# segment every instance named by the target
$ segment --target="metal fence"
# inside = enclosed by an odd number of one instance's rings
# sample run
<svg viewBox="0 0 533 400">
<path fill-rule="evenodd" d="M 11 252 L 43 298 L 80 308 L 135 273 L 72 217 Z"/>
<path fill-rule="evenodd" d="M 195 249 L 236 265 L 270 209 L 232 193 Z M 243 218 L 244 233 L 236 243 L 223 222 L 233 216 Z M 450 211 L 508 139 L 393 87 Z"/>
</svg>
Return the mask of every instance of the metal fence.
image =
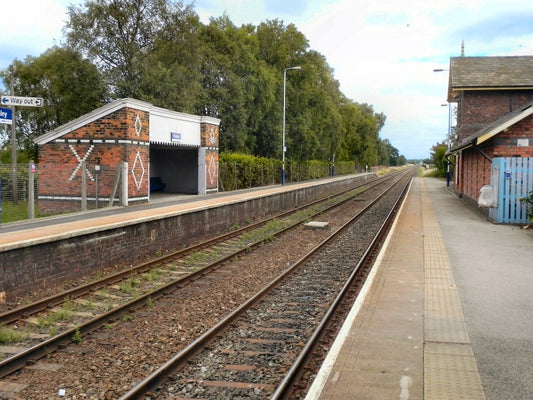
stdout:
<svg viewBox="0 0 533 400">
<path fill-rule="evenodd" d="M 37 184 L 38 178 L 35 163 L 21 164 L 14 166 L 10 164 L 0 164 L 0 222 L 9 222 L 31 218 L 34 218 L 36 214 L 36 204 L 35 200 L 37 191 Z"/>
<path fill-rule="evenodd" d="M 38 166 L 32 162 L 28 164 L 18 164 L 15 168 L 10 164 L 0 164 L 0 222 L 5 223 L 19 221 L 54 214 L 76 211 L 83 211 L 121 204 L 121 193 L 118 184 L 121 176 L 117 176 L 117 169 L 102 167 L 97 170 L 85 165 L 73 171 L 63 165 L 57 165 L 47 166 L 54 170 L 52 177 L 54 184 L 50 185 L 50 175 L 45 189 L 39 187 L 40 176 Z M 64 191 L 65 187 L 70 188 L 68 197 L 63 193 L 57 193 Z M 104 182 L 108 190 L 101 190 Z M 83 175 L 80 170 L 86 171 Z M 109 188 L 116 189 L 110 191 Z"/>
</svg>

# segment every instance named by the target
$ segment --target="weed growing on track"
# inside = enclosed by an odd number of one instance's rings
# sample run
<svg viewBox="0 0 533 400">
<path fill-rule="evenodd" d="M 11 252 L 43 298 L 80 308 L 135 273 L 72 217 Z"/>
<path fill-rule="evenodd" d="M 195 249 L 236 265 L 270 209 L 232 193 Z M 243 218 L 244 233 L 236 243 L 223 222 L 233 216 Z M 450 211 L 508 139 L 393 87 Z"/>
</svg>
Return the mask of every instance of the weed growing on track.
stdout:
<svg viewBox="0 0 533 400">
<path fill-rule="evenodd" d="M 150 282 L 158 279 L 162 276 L 163 272 L 163 271 L 157 268 L 154 268 L 147 272 L 142 274 L 141 276 L 144 281 L 146 281 Z"/>
<path fill-rule="evenodd" d="M 80 344 L 83 340 L 83 338 L 81 333 L 78 328 L 72 337 L 73 342 Z"/>
<path fill-rule="evenodd" d="M 10 344 L 20 342 L 26 340 L 28 336 L 27 332 L 23 332 L 1 325 L 0 326 L 0 344 Z"/>
<path fill-rule="evenodd" d="M 120 286 L 120 291 L 124 293 L 129 294 L 135 297 L 138 291 L 138 288 L 140 284 L 140 280 L 138 276 L 136 275 L 132 275 L 129 279 L 123 282 Z"/>
<path fill-rule="evenodd" d="M 43 329 L 53 327 L 55 326 L 57 322 L 62 321 L 66 321 L 72 319 L 73 315 L 71 310 L 64 308 L 62 308 L 50 313 L 45 316 L 41 316 L 37 318 L 37 324 L 39 328 Z"/>
</svg>

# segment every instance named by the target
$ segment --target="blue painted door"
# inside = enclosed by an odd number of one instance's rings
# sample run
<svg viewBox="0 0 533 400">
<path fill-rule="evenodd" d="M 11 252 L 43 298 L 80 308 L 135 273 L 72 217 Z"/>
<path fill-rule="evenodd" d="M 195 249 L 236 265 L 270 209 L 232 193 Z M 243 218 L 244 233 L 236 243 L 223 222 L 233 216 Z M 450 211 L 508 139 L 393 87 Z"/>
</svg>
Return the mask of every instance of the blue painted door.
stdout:
<svg viewBox="0 0 533 400">
<path fill-rule="evenodd" d="M 500 157 L 492 159 L 491 176 L 491 184 L 494 185 L 498 198 L 497 206 L 489 209 L 489 217 L 496 222 L 501 223 L 512 223 L 521 224 L 530 222 L 527 215 L 527 208 L 525 204 L 520 202 L 520 198 L 525 197 L 529 192 L 533 191 L 533 157 L 526 158 L 516 157 Z"/>
</svg>

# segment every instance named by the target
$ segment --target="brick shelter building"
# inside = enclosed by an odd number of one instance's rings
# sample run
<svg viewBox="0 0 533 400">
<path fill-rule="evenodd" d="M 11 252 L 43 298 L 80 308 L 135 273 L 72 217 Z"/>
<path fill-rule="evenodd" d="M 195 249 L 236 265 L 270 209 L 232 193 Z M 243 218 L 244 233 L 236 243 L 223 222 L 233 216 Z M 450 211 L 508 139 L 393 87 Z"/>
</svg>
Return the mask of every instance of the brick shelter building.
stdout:
<svg viewBox="0 0 533 400">
<path fill-rule="evenodd" d="M 218 191 L 218 167 L 219 119 L 181 113 L 157 107 L 143 101 L 127 98 L 114 101 L 37 138 L 36 142 L 39 146 L 39 209 L 41 214 L 47 214 L 91 208 L 118 203 L 126 205 L 132 202 L 148 202 L 153 191 L 172 193 L 203 194 Z"/>
<path fill-rule="evenodd" d="M 457 104 L 457 120 L 454 140 L 448 152 L 448 157 L 455 163 L 454 176 L 454 186 L 457 193 L 473 201 L 478 201 L 481 188 L 494 182 L 493 160 L 500 158 L 518 158 L 525 159 L 533 157 L 533 56 L 489 57 L 469 57 L 462 56 L 450 58 L 448 94 L 448 102 Z M 533 180 L 533 177 L 526 177 L 527 180 Z"/>
</svg>

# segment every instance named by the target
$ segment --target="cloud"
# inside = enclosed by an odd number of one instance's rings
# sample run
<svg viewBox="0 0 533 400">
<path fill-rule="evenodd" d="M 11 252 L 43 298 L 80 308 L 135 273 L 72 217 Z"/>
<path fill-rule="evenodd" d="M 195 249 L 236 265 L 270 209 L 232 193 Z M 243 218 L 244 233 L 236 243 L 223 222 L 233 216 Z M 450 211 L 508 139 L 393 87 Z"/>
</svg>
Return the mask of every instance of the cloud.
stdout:
<svg viewBox="0 0 533 400">
<path fill-rule="evenodd" d="M 270 0 L 265 2 L 265 8 L 268 14 L 273 15 L 298 15 L 305 14 L 307 9 L 310 2 L 306 0 Z"/>
<path fill-rule="evenodd" d="M 531 37 L 533 34 L 533 9 L 528 10 L 508 12 L 481 18 L 472 23 L 462 27 L 451 35 L 457 38 L 461 37 L 474 44 L 483 48 L 487 48 L 487 51 L 508 47 L 512 43 L 515 45 L 522 42 L 527 49 L 531 52 Z"/>
<path fill-rule="evenodd" d="M 250 23 L 256 25 L 266 20 L 280 19 L 287 25 L 293 23 L 309 39 L 310 47 L 324 55 L 345 95 L 355 101 L 372 105 L 375 111 L 384 113 L 388 118 L 380 136 L 386 138 L 407 158 L 428 157 L 431 146 L 444 139 L 447 131 L 448 117 L 447 109 L 441 106 L 446 97 L 448 73 L 433 73 L 434 68 L 448 69 L 450 56 L 459 56 L 464 39 L 466 56 L 503 55 L 533 55 L 533 3 L 529 0 L 411 0 L 407 2 L 395 0 L 195 0 L 195 9 L 204 24 L 225 13 L 237 26 Z M 3 0 L 4 15 L 14 15 L 2 21 L 0 68 L 6 68 L 15 57 L 21 59 L 29 54 L 37 56 L 61 39 L 67 5 L 71 3 L 80 4 L 86 0 Z"/>
<path fill-rule="evenodd" d="M 27 55 L 38 56 L 48 48 L 61 42 L 62 36 L 62 29 L 67 19 L 66 12 L 67 0 L 15 0 L 15 1 L 2 1 L 2 34 L 0 38 L 0 46 L 2 50 L 0 57 L 0 68 L 6 68 L 15 58 L 24 59 Z"/>
</svg>

